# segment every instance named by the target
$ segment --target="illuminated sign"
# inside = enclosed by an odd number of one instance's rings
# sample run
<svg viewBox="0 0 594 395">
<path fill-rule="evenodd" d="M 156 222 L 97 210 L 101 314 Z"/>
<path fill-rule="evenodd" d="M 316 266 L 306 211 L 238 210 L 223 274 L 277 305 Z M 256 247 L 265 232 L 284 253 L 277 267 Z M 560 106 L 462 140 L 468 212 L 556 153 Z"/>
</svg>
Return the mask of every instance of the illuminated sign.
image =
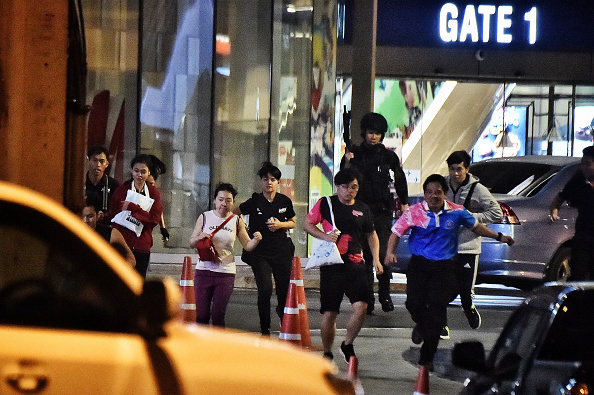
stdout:
<svg viewBox="0 0 594 395">
<path fill-rule="evenodd" d="M 480 0 L 476 2 L 470 0 L 378 0 L 377 19 L 377 45 L 384 46 L 446 48 L 481 50 L 497 49 L 531 51 L 594 52 L 594 0 Z M 355 17 L 354 0 L 344 0 L 345 30 L 345 42 L 352 42 L 352 22 Z"/>
<path fill-rule="evenodd" d="M 464 42 L 468 39 L 475 43 L 479 41 L 486 43 L 493 39 L 500 43 L 511 43 L 514 38 L 510 28 L 512 27 L 514 10 L 513 6 L 505 5 L 498 6 L 490 5 L 480 5 L 476 6 L 467 4 L 462 15 L 460 15 L 458 7 L 452 3 L 446 3 L 441 7 L 439 15 L 439 35 L 442 41 L 446 42 L 453 42 L 457 41 Z M 537 37 L 537 7 L 532 7 L 529 11 L 524 13 L 524 20 L 528 25 L 528 37 L 526 37 L 529 44 L 535 44 Z M 492 26 L 496 34 L 491 35 Z"/>
</svg>

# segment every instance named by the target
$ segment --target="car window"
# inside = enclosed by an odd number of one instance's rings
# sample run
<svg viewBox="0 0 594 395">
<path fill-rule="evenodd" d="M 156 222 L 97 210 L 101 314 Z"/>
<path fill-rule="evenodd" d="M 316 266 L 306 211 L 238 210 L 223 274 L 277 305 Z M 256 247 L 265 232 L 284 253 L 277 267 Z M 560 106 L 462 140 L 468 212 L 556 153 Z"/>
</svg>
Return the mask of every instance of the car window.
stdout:
<svg viewBox="0 0 594 395">
<path fill-rule="evenodd" d="M 31 209 L 5 202 L 0 202 L 0 294 L 0 324 L 22 325 L 42 327 L 104 331 L 132 331 L 136 319 L 132 315 L 137 299 L 132 292 L 102 260 L 72 232 L 51 218 Z"/>
<path fill-rule="evenodd" d="M 573 291 L 559 308 L 539 354 L 539 359 L 561 361 L 594 361 L 594 293 L 588 293 Z"/>
<path fill-rule="evenodd" d="M 491 193 L 498 194 L 505 194 L 525 196 L 529 194 L 535 187 L 542 188 L 551 177 L 550 176 L 558 171 L 558 167 L 546 164 L 514 162 L 480 162 L 470 166 L 470 172 L 480 179 L 481 183 L 487 187 Z"/>
<path fill-rule="evenodd" d="M 494 369 L 498 367 L 502 361 L 509 357 L 513 353 L 520 357 L 520 367 L 519 371 L 523 371 L 531 359 L 536 348 L 535 339 L 538 339 L 538 334 L 549 319 L 549 315 L 545 311 L 538 310 L 525 306 L 521 306 L 511 317 L 498 340 L 491 353 L 489 360 L 489 365 Z"/>
</svg>

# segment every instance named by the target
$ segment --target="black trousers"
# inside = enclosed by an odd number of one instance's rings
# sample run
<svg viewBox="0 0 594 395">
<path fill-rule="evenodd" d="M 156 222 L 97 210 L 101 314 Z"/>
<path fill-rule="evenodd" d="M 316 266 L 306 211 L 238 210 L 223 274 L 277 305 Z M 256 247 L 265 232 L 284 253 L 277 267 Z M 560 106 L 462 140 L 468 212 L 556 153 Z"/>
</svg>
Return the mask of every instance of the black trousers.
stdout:
<svg viewBox="0 0 594 395">
<path fill-rule="evenodd" d="M 136 262 L 135 268 L 138 273 L 144 278 L 146 278 L 146 275 L 150 259 L 150 252 L 134 250 L 132 250 L 132 252 L 135 258 Z"/>
<path fill-rule="evenodd" d="M 473 306 L 474 288 L 476 280 L 478 255 L 474 254 L 458 254 L 456 266 L 456 282 L 457 288 L 455 292 L 454 298 L 459 294 L 460 296 L 461 304 L 464 310 L 468 310 Z"/>
<path fill-rule="evenodd" d="M 432 362 L 437 349 L 442 327 L 447 324 L 447 306 L 453 299 L 452 295 L 455 288 L 455 260 L 444 260 L 436 261 L 413 255 L 409 264 L 407 272 L 407 294 L 406 307 L 423 337 L 423 343 L 421 347 L 419 363 L 424 365 Z"/>
<path fill-rule="evenodd" d="M 385 256 L 387 247 L 388 240 L 391 234 L 391 230 L 393 219 L 393 215 L 391 212 L 373 213 L 374 227 L 379 239 L 380 249 L 379 253 L 382 266 L 384 265 Z M 368 305 L 373 306 L 375 301 L 374 294 L 374 276 L 373 257 L 367 242 L 363 243 L 363 253 L 366 264 L 369 289 Z M 390 284 L 392 277 L 392 271 L 384 266 L 384 273 L 377 275 L 378 283 L 378 297 L 380 301 L 390 299 Z"/>
<path fill-rule="evenodd" d="M 272 280 L 274 277 L 274 283 L 277 299 L 277 305 L 276 312 L 280 319 L 281 325 L 284 312 L 292 267 L 293 249 L 285 253 L 271 257 L 252 254 L 250 263 L 256 282 L 258 293 L 258 310 L 262 334 L 270 331 L 271 321 L 271 299 L 273 288 L 273 284 Z"/>
<path fill-rule="evenodd" d="M 572 241 L 571 257 L 569 262 L 570 270 L 570 276 L 569 280 L 574 281 L 594 280 L 594 238 L 588 238 L 574 237 Z"/>
</svg>

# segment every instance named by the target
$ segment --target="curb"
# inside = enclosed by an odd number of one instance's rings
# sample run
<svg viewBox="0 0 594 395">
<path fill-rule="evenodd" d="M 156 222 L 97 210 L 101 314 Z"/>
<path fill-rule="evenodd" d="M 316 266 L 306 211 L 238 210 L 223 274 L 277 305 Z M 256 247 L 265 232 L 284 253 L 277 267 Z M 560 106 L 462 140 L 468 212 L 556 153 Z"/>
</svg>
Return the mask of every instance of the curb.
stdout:
<svg viewBox="0 0 594 395">
<path fill-rule="evenodd" d="M 151 253 L 149 266 L 147 272 L 147 279 L 161 278 L 165 276 L 169 276 L 175 279 L 181 278 L 184 257 L 189 256 L 195 263 L 198 259 L 198 254 L 177 254 Z M 239 256 L 235 256 L 235 260 L 237 269 L 234 286 L 236 288 L 256 289 L 256 283 L 251 268 L 241 260 Z M 319 269 L 313 269 L 305 270 L 304 268 L 307 262 L 307 258 L 301 258 L 303 273 L 304 288 L 309 289 L 319 289 Z M 401 279 L 399 275 L 394 275 L 391 284 L 391 292 L 396 293 L 404 293 L 406 289 L 406 284 Z M 374 290 L 377 291 L 377 281 L 376 279 Z"/>
</svg>

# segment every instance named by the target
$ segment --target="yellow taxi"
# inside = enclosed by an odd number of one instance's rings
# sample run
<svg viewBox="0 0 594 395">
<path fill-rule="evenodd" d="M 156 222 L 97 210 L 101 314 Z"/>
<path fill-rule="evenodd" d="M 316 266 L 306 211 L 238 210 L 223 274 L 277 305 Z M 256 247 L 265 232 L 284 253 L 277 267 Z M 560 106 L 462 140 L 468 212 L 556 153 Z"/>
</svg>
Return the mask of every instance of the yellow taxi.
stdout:
<svg viewBox="0 0 594 395">
<path fill-rule="evenodd" d="M 348 394 L 354 393 L 353 384 L 339 375 L 336 365 L 315 354 L 304 351 L 285 343 L 246 333 L 184 324 L 177 318 L 181 300 L 177 284 L 171 279 L 144 281 L 113 248 L 71 212 L 45 196 L 22 187 L 0 181 L 0 394 Z"/>
</svg>

